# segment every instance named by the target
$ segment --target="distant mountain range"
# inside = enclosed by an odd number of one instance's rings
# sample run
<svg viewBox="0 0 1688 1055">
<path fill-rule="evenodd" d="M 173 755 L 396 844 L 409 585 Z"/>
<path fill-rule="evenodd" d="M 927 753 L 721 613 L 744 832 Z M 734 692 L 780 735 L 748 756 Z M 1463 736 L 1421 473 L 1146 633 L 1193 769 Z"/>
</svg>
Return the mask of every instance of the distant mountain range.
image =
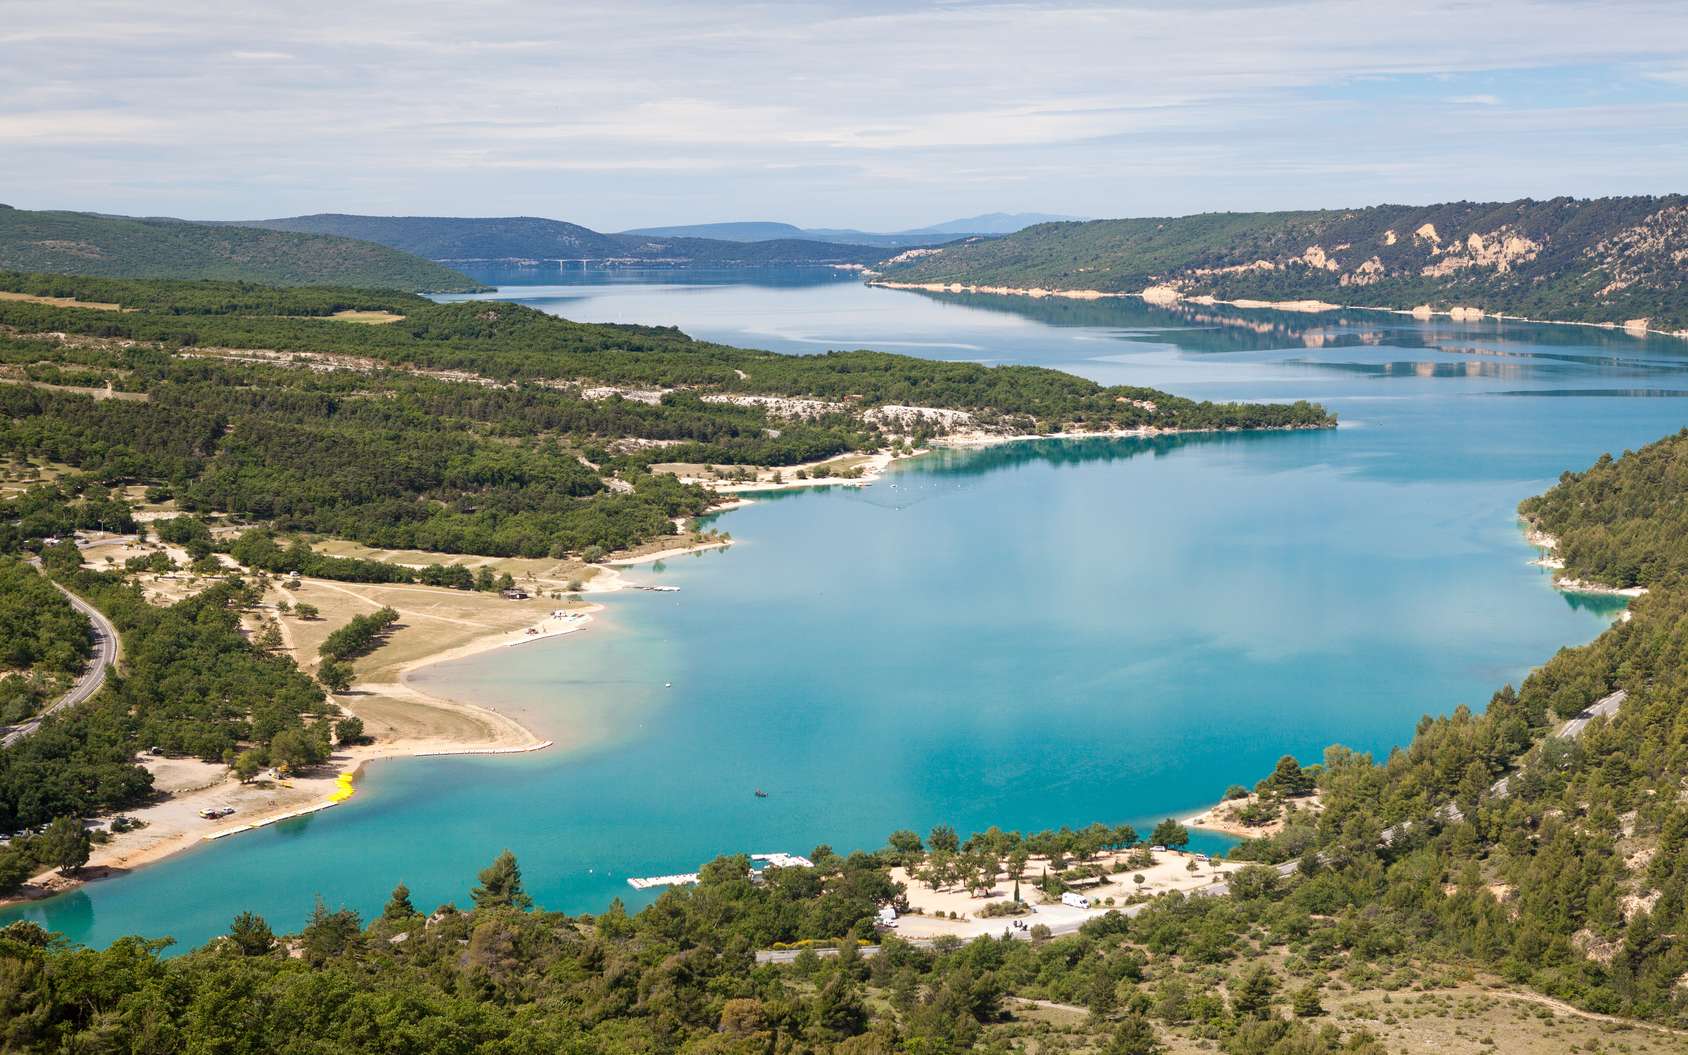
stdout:
<svg viewBox="0 0 1688 1055">
<path fill-rule="evenodd" d="M 314 215 L 240 222 L 242 226 L 300 233 L 336 235 L 373 242 L 435 261 L 464 263 L 472 261 L 551 260 L 604 264 L 742 267 L 772 265 L 874 264 L 886 255 L 884 248 L 786 236 L 783 232 L 758 240 L 712 238 L 633 232 L 609 235 L 569 222 L 533 217 L 458 218 L 454 217 L 393 217 L 338 214 Z"/>
<path fill-rule="evenodd" d="M 336 285 L 432 292 L 460 291 L 481 288 L 471 279 L 442 265 L 373 242 L 316 234 L 303 234 L 157 218 L 146 219 L 64 211 L 28 211 L 0 205 L 0 269 L 21 271 L 113 277 L 240 280 L 277 285 Z"/>
<path fill-rule="evenodd" d="M 1674 331 L 1688 329 L 1688 195 L 1484 203 L 1461 202 L 1426 206 L 1382 205 L 1363 209 L 1264 213 L 1228 213 L 1038 225 L 1004 237 L 957 244 L 888 261 L 883 270 L 886 281 L 1135 293 L 1149 290 L 1152 298 L 1322 302 L 1346 306 L 1500 314 L 1550 320 L 1621 324 Z"/>
<path fill-rule="evenodd" d="M 779 239 L 801 239 L 892 248 L 922 246 L 972 236 L 1009 234 L 1039 223 L 1070 221 L 1077 217 L 1035 213 L 990 213 L 915 229 L 895 232 L 866 232 L 852 229 L 802 228 L 787 223 L 760 221 L 715 223 L 641 228 L 622 233 L 631 235 L 704 238 L 745 242 Z"/>
</svg>

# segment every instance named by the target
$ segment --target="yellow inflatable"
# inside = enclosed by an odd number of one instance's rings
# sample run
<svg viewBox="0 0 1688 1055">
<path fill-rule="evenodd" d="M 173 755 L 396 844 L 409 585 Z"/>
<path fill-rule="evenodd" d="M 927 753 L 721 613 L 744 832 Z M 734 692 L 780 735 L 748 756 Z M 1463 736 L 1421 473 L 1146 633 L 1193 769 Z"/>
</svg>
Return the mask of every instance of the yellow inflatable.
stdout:
<svg viewBox="0 0 1688 1055">
<path fill-rule="evenodd" d="M 336 790 L 330 794 L 329 801 L 336 803 L 342 802 L 352 797 L 355 792 L 353 777 L 352 773 L 348 772 L 338 775 Z"/>
</svg>

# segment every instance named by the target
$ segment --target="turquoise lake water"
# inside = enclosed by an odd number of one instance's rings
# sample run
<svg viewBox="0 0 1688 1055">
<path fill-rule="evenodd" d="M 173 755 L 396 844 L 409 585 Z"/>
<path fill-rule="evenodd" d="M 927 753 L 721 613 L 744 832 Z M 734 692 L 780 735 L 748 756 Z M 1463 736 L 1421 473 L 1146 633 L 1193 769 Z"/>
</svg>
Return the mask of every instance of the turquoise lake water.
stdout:
<svg viewBox="0 0 1688 1055">
<path fill-rule="evenodd" d="M 348 805 L 194 850 L 137 874 L 14 911 L 93 945 L 133 932 L 200 944 L 246 908 L 289 930 L 301 925 L 316 896 L 372 914 L 400 879 L 422 906 L 466 899 L 476 871 L 506 846 L 519 855 L 530 890 L 545 908 L 595 912 L 615 896 L 642 905 L 626 877 L 689 870 L 716 853 L 875 847 L 896 827 L 1035 828 L 1100 821 L 1145 824 L 1210 804 L 1231 782 L 1253 783 L 1286 751 L 1311 762 L 1333 741 L 1380 754 L 1408 740 L 1419 715 L 1475 706 L 1563 645 L 1588 641 L 1610 621 L 1613 603 L 1554 592 L 1515 522 L 1515 503 L 1605 453 L 1640 445 L 1688 424 L 1688 343 L 1585 328 L 1431 322 L 1364 311 L 1320 316 L 1151 308 L 1137 301 L 1056 302 L 879 291 L 816 273 L 617 273 L 484 275 L 507 285 L 500 293 L 579 320 L 676 324 L 695 336 L 792 352 L 863 346 L 947 359 L 1034 363 L 1202 398 L 1318 399 L 1343 416 L 1336 432 L 1041 442 L 916 458 L 869 487 L 774 495 L 718 518 L 737 545 L 630 573 L 681 592 L 617 594 L 587 632 L 429 669 L 419 686 L 508 709 L 565 746 L 522 757 L 405 760 L 375 764 Z"/>
</svg>

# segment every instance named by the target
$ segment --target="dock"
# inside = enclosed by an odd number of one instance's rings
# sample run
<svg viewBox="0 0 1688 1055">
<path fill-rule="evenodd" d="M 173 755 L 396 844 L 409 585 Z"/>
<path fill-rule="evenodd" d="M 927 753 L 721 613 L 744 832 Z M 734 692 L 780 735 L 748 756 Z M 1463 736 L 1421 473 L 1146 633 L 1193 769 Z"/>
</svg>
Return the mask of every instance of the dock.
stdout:
<svg viewBox="0 0 1688 1055">
<path fill-rule="evenodd" d="M 630 878 L 626 881 L 632 887 L 640 890 L 663 886 L 679 886 L 695 884 L 699 879 L 699 873 L 693 873 L 679 874 L 641 878 Z"/>
<path fill-rule="evenodd" d="M 665 886 L 682 886 L 696 884 L 699 880 L 698 872 L 648 877 L 628 878 L 627 883 L 635 889 L 642 890 Z M 754 879 L 757 873 L 756 863 L 769 867 L 813 867 L 812 861 L 800 855 L 777 852 L 749 855 L 753 863 L 751 875 Z"/>
</svg>

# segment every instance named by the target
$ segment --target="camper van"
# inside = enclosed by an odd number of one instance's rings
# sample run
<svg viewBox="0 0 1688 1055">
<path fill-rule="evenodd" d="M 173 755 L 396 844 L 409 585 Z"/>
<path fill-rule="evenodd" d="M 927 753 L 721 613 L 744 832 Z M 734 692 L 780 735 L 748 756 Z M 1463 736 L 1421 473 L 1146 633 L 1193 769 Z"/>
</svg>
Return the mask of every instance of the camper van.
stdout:
<svg viewBox="0 0 1688 1055">
<path fill-rule="evenodd" d="M 1091 903 L 1089 899 L 1079 894 L 1071 892 L 1062 893 L 1061 902 L 1064 905 L 1080 909 L 1087 909 L 1091 908 Z"/>
</svg>

